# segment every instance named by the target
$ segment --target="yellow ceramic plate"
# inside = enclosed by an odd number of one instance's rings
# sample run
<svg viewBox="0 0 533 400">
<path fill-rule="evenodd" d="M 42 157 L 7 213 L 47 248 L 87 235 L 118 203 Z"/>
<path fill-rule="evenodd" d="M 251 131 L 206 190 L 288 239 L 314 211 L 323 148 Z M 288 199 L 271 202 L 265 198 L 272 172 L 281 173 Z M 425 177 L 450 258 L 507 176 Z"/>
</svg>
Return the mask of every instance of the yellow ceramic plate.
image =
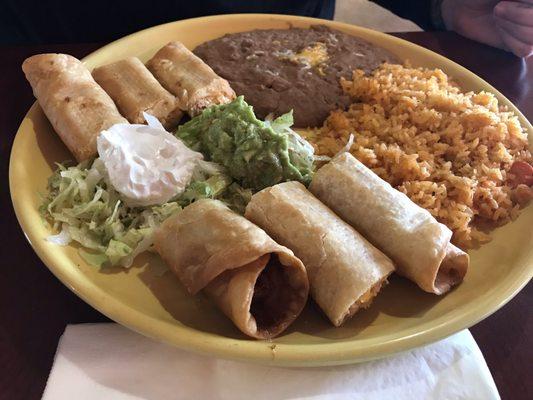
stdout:
<svg viewBox="0 0 533 400">
<path fill-rule="evenodd" d="M 74 247 L 59 247 L 44 241 L 50 232 L 44 227 L 38 212 L 39 194 L 43 192 L 55 163 L 71 157 L 52 129 L 39 106 L 35 104 L 28 112 L 17 133 L 10 160 L 10 189 L 17 217 L 29 241 L 42 260 L 58 278 L 81 298 L 112 319 L 150 337 L 184 348 L 221 357 L 280 365 L 311 366 L 349 363 L 377 358 L 435 341 L 476 323 L 504 305 L 531 279 L 533 268 L 533 248 L 532 243 L 533 207 L 526 209 L 516 221 L 495 231 L 492 242 L 471 253 L 471 267 L 464 282 L 447 296 L 439 297 L 422 292 L 409 282 L 395 277 L 368 310 L 361 311 L 341 328 L 334 328 L 311 303 L 288 331 L 271 342 L 248 340 L 201 295 L 188 296 L 175 277 L 168 272 L 161 277 L 156 268 L 162 264 L 158 256 L 147 254 L 138 257 L 134 266 L 128 271 L 117 269 L 101 271 L 85 264 Z M 179 40 L 191 48 L 203 42 L 227 33 L 262 28 L 286 28 L 291 25 L 306 27 L 310 24 L 321 23 L 363 38 L 387 49 L 417 66 L 440 67 L 468 90 L 485 90 L 496 93 L 501 103 L 507 105 L 520 116 L 522 125 L 528 129 L 531 143 L 532 127 L 513 105 L 491 86 L 464 68 L 437 54 L 410 43 L 385 34 L 345 24 L 297 17 L 268 15 L 231 15 L 201 18 L 172 23 L 141 31 L 110 44 L 86 57 L 84 61 L 91 68 L 129 56 L 137 56 L 145 61 L 168 41 Z"/>
</svg>

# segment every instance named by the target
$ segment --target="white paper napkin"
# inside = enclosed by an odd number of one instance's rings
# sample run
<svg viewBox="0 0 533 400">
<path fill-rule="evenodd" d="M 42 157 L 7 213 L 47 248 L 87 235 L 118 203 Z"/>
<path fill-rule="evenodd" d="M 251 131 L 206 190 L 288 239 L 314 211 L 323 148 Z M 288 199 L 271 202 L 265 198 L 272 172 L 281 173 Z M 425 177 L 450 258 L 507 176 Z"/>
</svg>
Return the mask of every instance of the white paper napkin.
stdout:
<svg viewBox="0 0 533 400">
<path fill-rule="evenodd" d="M 420 27 L 412 21 L 399 17 L 388 10 L 368 0 L 336 0 L 334 20 L 349 23 L 368 28 L 384 32 L 392 32 L 423 31 Z"/>
<path fill-rule="evenodd" d="M 391 399 L 395 400 L 442 399 L 500 399 L 496 387 L 482 355 L 470 332 L 466 330 L 437 343 L 385 359 L 348 366 L 320 368 L 276 368 L 212 358 L 180 350 L 144 337 L 116 324 L 83 324 L 68 326 L 60 341 L 54 364 L 43 396 L 44 400 L 83 400 L 105 399 L 122 400 L 145 399 L 155 400 L 180 399 L 269 399 L 311 399 L 315 400 L 346 399 Z"/>
</svg>

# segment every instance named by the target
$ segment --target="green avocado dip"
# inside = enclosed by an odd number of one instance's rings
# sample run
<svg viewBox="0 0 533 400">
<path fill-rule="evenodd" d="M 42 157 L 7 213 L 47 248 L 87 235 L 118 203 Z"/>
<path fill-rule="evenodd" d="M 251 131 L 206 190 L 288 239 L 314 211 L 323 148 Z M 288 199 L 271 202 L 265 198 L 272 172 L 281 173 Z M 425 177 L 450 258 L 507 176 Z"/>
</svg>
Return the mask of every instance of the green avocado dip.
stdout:
<svg viewBox="0 0 533 400">
<path fill-rule="evenodd" d="M 231 177 L 241 183 L 243 187 L 259 190 L 283 181 L 296 180 L 307 185 L 311 180 L 313 169 L 313 147 L 289 127 L 293 124 L 292 111 L 271 121 L 262 121 L 256 118 L 252 107 L 245 102 L 241 95 L 230 103 L 211 107 L 178 128 L 176 136 L 185 142 L 187 146 L 202 153 L 210 160 L 223 165 Z"/>
</svg>

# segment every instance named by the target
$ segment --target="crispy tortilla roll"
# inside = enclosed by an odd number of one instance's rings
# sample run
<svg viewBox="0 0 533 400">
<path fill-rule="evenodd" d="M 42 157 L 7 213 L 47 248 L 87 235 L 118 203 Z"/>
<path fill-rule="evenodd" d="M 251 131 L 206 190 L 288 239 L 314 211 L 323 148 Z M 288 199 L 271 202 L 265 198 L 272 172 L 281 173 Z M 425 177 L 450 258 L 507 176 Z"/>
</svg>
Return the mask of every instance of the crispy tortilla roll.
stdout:
<svg viewBox="0 0 533 400">
<path fill-rule="evenodd" d="M 183 114 L 179 108 L 175 97 L 165 89 L 161 85 L 139 59 L 135 57 L 131 57 L 94 69 L 92 74 L 97 83 L 106 91 L 116 104 L 120 112 L 127 118 L 130 123 L 142 124 L 146 122 L 143 116 L 143 112 L 153 115 L 162 123 L 165 128 L 170 129 L 177 125 Z"/>
<path fill-rule="evenodd" d="M 205 199 L 195 202 L 173 217 L 166 220 L 155 235 L 155 247 L 163 259 L 177 276 L 190 293 L 194 294 L 203 289 L 242 332 L 254 338 L 265 339 L 277 336 L 295 320 L 305 305 L 309 289 L 306 271 L 301 261 L 288 249 L 276 243 L 262 230 L 218 201 Z"/>
<path fill-rule="evenodd" d="M 398 273 L 414 281 L 425 291 L 437 294 L 443 294 L 462 281 L 466 273 L 469 263 L 468 255 L 450 243 L 452 232 L 445 225 L 438 223 L 430 213 L 413 202 L 404 194 L 394 189 L 365 166 L 349 153 L 343 153 L 317 171 L 310 186 L 311 191 L 342 218 L 354 227 L 395 262 Z"/>
<path fill-rule="evenodd" d="M 103 130 L 117 123 L 128 123 L 120 114 L 112 100 L 102 88 L 95 82 L 87 68 L 78 60 L 70 55 L 62 54 L 39 54 L 25 60 L 22 67 L 27 79 L 32 87 L 34 94 L 53 127 L 62 140 L 78 161 L 82 161 L 97 156 L 96 137 Z"/>
<path fill-rule="evenodd" d="M 205 63 L 179 42 L 170 42 L 156 53 L 154 57 L 147 62 L 147 67 L 165 88 L 178 98 L 181 109 L 186 111 L 192 116 L 199 114 L 205 108 L 217 104 L 224 104 L 232 101 L 235 97 L 235 93 L 226 80 L 220 77 Z"/>
<path fill-rule="evenodd" d="M 287 182 L 264 189 L 253 196 L 246 209 L 245 216 L 261 227 L 277 241 L 293 250 L 296 256 L 302 260 L 308 272 L 311 294 L 316 302 L 335 326 L 339 326 L 361 308 L 368 307 L 394 268 L 392 262 L 357 232 L 317 199 L 300 182 Z"/>
</svg>

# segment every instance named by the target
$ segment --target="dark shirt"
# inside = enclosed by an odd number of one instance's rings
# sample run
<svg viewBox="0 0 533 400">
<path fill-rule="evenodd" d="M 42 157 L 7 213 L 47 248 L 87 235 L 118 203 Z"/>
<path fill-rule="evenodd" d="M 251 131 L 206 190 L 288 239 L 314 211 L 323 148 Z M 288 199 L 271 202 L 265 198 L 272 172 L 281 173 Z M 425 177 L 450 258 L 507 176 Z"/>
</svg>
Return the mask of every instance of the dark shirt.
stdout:
<svg viewBox="0 0 533 400">
<path fill-rule="evenodd" d="M 25 44 L 89 42 L 107 42 L 148 27 L 168 22 L 189 18 L 208 15 L 234 13 L 274 13 L 300 15 L 329 19 L 333 19 L 335 0 L 150 0 L 93 0 L 89 1 L 63 0 L 0 0 L 0 44 Z"/>
</svg>

